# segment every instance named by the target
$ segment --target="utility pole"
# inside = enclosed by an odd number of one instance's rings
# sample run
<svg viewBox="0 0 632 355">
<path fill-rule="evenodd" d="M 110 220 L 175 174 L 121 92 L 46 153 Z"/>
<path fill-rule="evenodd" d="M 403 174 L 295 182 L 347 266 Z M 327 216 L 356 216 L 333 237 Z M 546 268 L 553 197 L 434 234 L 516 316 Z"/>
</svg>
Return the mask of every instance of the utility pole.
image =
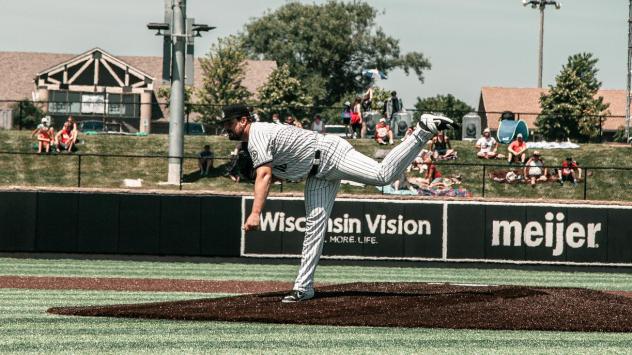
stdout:
<svg viewBox="0 0 632 355">
<path fill-rule="evenodd" d="M 163 79 L 170 80 L 171 86 L 169 110 L 170 114 L 169 122 L 168 173 L 167 183 L 177 185 L 181 183 L 184 143 L 184 114 L 185 66 L 193 67 L 193 37 L 200 37 L 202 32 L 208 32 L 216 27 L 193 23 L 193 19 L 189 19 L 189 26 L 187 26 L 186 7 L 186 0 L 165 0 L 165 23 L 151 23 L 147 25 L 148 29 L 158 31 L 157 35 L 161 35 L 167 38 L 163 52 Z M 185 52 L 187 45 L 191 47 L 191 53 L 188 64 L 185 60 Z M 186 78 L 192 85 L 193 77 Z M 190 69 L 190 77 L 194 71 Z"/>
<path fill-rule="evenodd" d="M 184 129 L 184 76 L 185 68 L 184 55 L 186 38 L 185 34 L 186 0 L 173 0 L 173 21 L 172 38 L 173 52 L 171 64 L 171 82 L 169 132 L 169 144 L 168 153 L 170 157 L 168 164 L 168 183 L 176 185 L 180 183 L 181 175 L 181 158 L 183 154 L 184 139 L 183 135 Z"/>
<path fill-rule="evenodd" d="M 560 9 L 561 5 L 559 1 L 545 0 L 522 0 L 523 6 L 531 5 L 533 9 L 539 8 L 540 12 L 540 21 L 539 44 L 538 67 L 537 81 L 538 83 L 538 88 L 542 88 L 542 82 L 543 60 L 543 51 L 544 29 L 544 11 L 547 5 L 554 5 L 556 9 Z"/>
<path fill-rule="evenodd" d="M 630 112 L 630 107 L 632 99 L 631 95 L 632 69 L 632 0 L 630 0 L 629 3 L 628 33 L 628 45 L 627 68 L 627 75 L 626 98 L 626 110 L 625 117 L 626 125 L 625 130 L 626 142 L 630 143 L 630 119 L 631 121 Z"/>
</svg>

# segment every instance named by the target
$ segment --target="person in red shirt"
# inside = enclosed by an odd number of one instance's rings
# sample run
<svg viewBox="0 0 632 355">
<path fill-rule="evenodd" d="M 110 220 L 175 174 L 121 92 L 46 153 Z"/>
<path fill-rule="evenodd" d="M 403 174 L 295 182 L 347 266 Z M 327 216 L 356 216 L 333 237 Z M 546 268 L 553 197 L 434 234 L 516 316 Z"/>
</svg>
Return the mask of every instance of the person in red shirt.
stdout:
<svg viewBox="0 0 632 355">
<path fill-rule="evenodd" d="M 442 176 L 440 172 L 438 170 L 431 157 L 427 157 L 424 159 L 424 163 L 427 167 L 426 173 L 424 177 L 424 179 L 428 184 L 432 183 L 433 180 Z"/>
<path fill-rule="evenodd" d="M 66 121 L 63 127 L 55 136 L 55 140 L 57 148 L 57 152 L 61 152 L 63 150 L 69 152 L 73 152 L 74 142 L 75 144 L 73 130 L 72 126 L 70 122 Z"/>
<path fill-rule="evenodd" d="M 577 185 L 577 179 L 581 179 L 582 171 L 579 167 L 576 161 L 574 161 L 572 157 L 567 157 L 565 161 L 562 164 L 562 168 L 558 172 L 559 182 L 562 187 L 565 181 L 570 181 L 573 183 L 573 187 Z"/>
<path fill-rule="evenodd" d="M 518 162 L 524 165 L 526 160 L 526 155 L 527 147 L 526 143 L 523 139 L 522 133 L 518 133 L 516 141 L 511 142 L 508 148 L 508 163 L 511 164 L 514 162 Z"/>
<path fill-rule="evenodd" d="M 377 143 L 382 145 L 389 144 L 393 144 L 393 133 L 390 127 L 386 122 L 385 118 L 381 118 L 375 127 L 375 132 L 374 137 Z"/>
</svg>

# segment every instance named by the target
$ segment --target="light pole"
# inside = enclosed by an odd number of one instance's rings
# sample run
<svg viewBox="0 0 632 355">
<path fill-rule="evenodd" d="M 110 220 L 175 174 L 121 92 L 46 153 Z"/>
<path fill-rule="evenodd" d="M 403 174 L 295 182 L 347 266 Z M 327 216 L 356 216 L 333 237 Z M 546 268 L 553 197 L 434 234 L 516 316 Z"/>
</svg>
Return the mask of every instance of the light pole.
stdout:
<svg viewBox="0 0 632 355">
<path fill-rule="evenodd" d="M 538 73 L 538 88 L 542 88 L 542 79 L 543 57 L 543 50 L 544 28 L 544 11 L 547 5 L 554 5 L 556 9 L 560 9 L 562 4 L 558 1 L 550 0 L 522 0 L 523 6 L 531 5 L 533 9 L 539 8 L 540 12 L 540 21 L 539 44 Z"/>
<path fill-rule="evenodd" d="M 161 35 L 166 37 L 163 53 L 163 79 L 169 80 L 171 85 L 169 110 L 170 114 L 169 124 L 168 173 L 168 183 L 176 185 L 181 183 L 184 145 L 184 99 L 186 46 L 193 45 L 193 37 L 200 36 L 200 32 L 206 32 L 216 28 L 202 24 L 196 24 L 186 18 L 186 0 L 165 0 L 165 23 L 151 23 L 147 25 L 148 29 L 158 31 L 157 35 Z M 193 64 L 192 55 L 188 65 L 192 70 Z M 194 78 L 189 78 L 192 83 Z"/>
</svg>

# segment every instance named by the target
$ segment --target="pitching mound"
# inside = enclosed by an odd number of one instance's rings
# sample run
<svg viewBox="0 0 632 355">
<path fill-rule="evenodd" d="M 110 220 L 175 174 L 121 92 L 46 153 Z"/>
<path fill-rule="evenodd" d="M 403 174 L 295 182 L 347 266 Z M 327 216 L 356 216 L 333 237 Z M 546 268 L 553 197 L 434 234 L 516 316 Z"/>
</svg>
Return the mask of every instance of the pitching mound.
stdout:
<svg viewBox="0 0 632 355">
<path fill-rule="evenodd" d="M 284 304 L 279 301 L 284 293 L 277 292 L 222 298 L 139 304 L 84 307 L 61 307 L 48 309 L 49 313 L 64 315 L 122 317 L 156 319 L 306 324 L 352 326 L 453 328 L 464 329 L 530 330 L 632 332 L 632 298 L 594 290 L 570 288 L 551 288 L 508 286 L 486 286 L 418 283 L 354 283 L 317 288 L 316 298 L 309 301 L 292 304 Z"/>
</svg>

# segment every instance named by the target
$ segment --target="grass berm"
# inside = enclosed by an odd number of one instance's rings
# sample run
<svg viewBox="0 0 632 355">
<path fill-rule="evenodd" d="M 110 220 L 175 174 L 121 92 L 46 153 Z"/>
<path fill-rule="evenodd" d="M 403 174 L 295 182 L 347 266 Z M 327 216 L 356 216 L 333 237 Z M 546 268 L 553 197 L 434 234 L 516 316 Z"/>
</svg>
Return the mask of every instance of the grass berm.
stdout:
<svg viewBox="0 0 632 355">
<path fill-rule="evenodd" d="M 166 156 L 168 151 L 168 135 L 150 135 L 145 137 L 106 135 L 80 135 L 77 154 L 24 155 L 0 153 L 0 186 L 47 186 L 72 187 L 77 186 L 78 154 L 97 154 Z M 583 144 L 577 149 L 563 149 L 541 150 L 545 164 L 558 167 L 569 154 L 583 167 L 605 167 L 629 168 L 629 170 L 589 169 L 586 190 L 588 200 L 625 201 L 632 199 L 632 147 L 628 145 L 604 144 Z M 462 175 L 463 185 L 476 196 L 482 196 L 483 178 L 483 164 L 487 165 L 485 180 L 485 197 L 498 197 L 549 199 L 582 199 L 584 195 L 583 181 L 576 188 L 567 183 L 563 188 L 556 183 L 542 183 L 533 188 L 525 184 L 502 184 L 493 182 L 488 175 L 493 170 L 509 170 L 506 160 L 484 161 L 476 158 L 474 142 L 464 141 L 452 141 L 453 146 L 458 152 L 459 160 L 438 163 L 442 175 Z M 185 157 L 183 170 L 184 180 L 183 190 L 240 191 L 245 192 L 252 191 L 252 185 L 247 183 L 237 184 L 223 176 L 230 152 L 236 145 L 223 136 L 186 136 L 184 143 Z M 167 159 L 162 157 L 107 157 L 81 156 L 81 187 L 116 188 L 123 187 L 123 179 L 142 179 L 142 189 L 176 189 L 177 187 L 161 184 L 167 177 Z M 28 131 L 0 131 L 0 152 L 11 152 L 35 153 L 34 142 Z M 209 177 L 200 177 L 195 157 L 204 144 L 210 144 L 217 158 L 213 169 Z M 378 149 L 388 149 L 392 146 L 379 146 L 371 139 L 349 141 L 361 152 L 373 157 Z M 340 192 L 354 194 L 381 194 L 374 186 L 356 187 L 343 184 Z M 302 192 L 304 183 L 284 183 L 283 192 Z M 273 185 L 272 192 L 281 191 L 281 185 Z M 499 152 L 506 153 L 505 145 L 499 147 Z M 463 166 L 458 164 L 479 164 L 476 166 Z"/>
</svg>

